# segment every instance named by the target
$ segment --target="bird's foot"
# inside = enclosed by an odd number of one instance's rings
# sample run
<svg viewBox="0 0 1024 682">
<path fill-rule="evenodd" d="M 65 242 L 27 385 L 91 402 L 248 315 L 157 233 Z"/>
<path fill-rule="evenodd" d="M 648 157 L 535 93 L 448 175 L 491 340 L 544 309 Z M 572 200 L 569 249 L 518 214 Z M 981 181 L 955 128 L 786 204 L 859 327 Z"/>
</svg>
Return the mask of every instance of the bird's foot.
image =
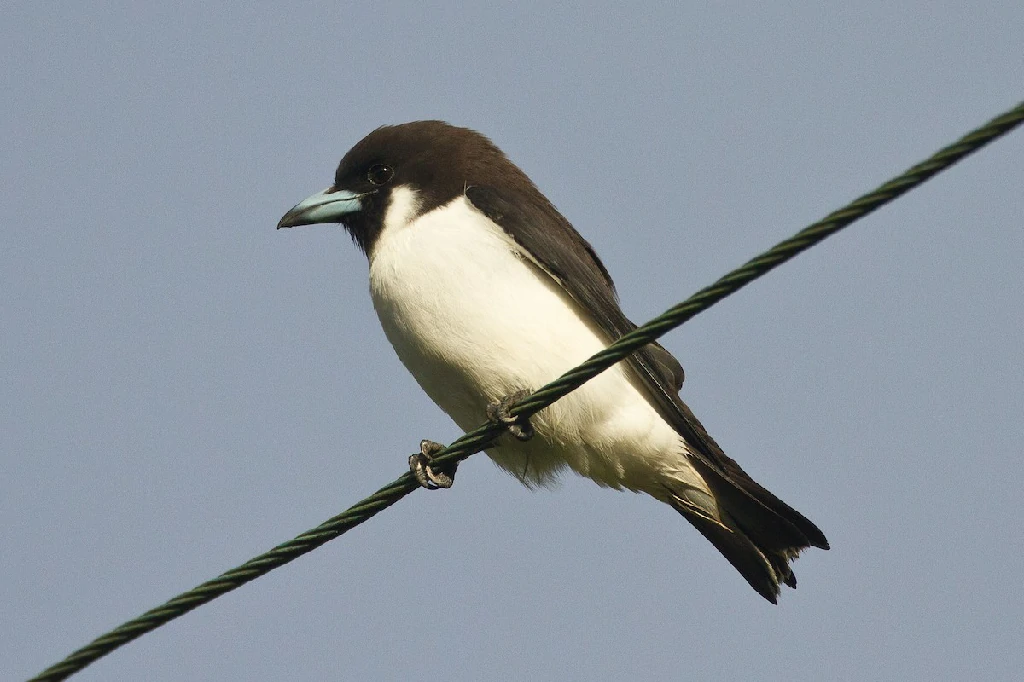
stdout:
<svg viewBox="0 0 1024 682">
<path fill-rule="evenodd" d="M 515 417 L 510 414 L 510 407 L 531 394 L 529 390 L 519 390 L 497 401 L 487 405 L 486 412 L 488 419 L 493 423 L 504 426 L 515 438 L 521 441 L 528 441 L 534 436 L 534 430 L 527 417 Z"/>
<path fill-rule="evenodd" d="M 423 487 L 429 489 L 451 488 L 453 484 L 458 462 L 436 469 L 431 466 L 434 456 L 445 448 L 442 444 L 427 440 L 422 440 L 420 444 L 420 452 L 409 457 L 409 466 L 418 483 Z"/>
</svg>

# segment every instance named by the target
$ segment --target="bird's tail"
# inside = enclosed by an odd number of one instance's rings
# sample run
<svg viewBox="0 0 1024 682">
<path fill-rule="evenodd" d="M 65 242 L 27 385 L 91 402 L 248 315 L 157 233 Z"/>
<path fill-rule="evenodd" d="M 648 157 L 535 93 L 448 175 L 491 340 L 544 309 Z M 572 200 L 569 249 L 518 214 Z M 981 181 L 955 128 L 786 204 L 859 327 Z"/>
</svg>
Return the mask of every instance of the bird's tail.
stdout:
<svg viewBox="0 0 1024 682">
<path fill-rule="evenodd" d="M 803 549 L 813 546 L 828 550 L 828 543 L 821 531 L 810 521 L 748 477 L 739 485 L 709 467 L 698 465 L 698 469 L 708 485 L 718 509 L 710 511 L 681 495 L 671 492 L 668 501 L 679 512 L 719 550 L 757 592 L 772 603 L 777 603 L 781 583 L 795 589 L 797 581 L 790 564 Z"/>
</svg>

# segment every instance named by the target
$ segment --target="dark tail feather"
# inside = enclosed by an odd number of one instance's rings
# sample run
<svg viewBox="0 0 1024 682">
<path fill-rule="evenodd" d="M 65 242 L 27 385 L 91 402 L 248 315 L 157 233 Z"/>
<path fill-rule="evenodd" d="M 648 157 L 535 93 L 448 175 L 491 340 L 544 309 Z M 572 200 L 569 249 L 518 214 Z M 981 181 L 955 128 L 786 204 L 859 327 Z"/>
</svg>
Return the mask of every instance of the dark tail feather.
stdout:
<svg viewBox="0 0 1024 682">
<path fill-rule="evenodd" d="M 758 593 L 773 603 L 777 602 L 781 583 L 795 588 L 797 582 L 789 563 L 804 549 L 811 546 L 828 549 L 827 539 L 815 525 L 748 477 L 745 482 L 757 487 L 747 491 L 709 468 L 698 464 L 698 469 L 708 484 L 718 506 L 718 518 L 675 494 L 671 496 L 671 504 L 714 545 Z"/>
<path fill-rule="evenodd" d="M 672 506 L 678 511 L 714 545 L 758 593 L 773 604 L 777 603 L 779 592 L 779 581 L 777 573 L 765 555 L 743 533 L 733 531 L 720 523 L 696 511 L 684 501 L 673 498 Z"/>
</svg>

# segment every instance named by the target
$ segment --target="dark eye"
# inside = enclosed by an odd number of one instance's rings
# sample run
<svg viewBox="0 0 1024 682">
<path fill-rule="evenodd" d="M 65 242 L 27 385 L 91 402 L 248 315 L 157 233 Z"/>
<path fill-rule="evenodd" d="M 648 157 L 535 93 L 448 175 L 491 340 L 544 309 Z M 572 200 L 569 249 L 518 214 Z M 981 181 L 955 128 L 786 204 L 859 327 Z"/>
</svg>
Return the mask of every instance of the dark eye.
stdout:
<svg viewBox="0 0 1024 682">
<path fill-rule="evenodd" d="M 394 171 L 390 166 L 383 164 L 375 164 L 368 169 L 366 176 L 367 181 L 376 186 L 380 186 L 386 184 L 394 176 Z"/>
</svg>

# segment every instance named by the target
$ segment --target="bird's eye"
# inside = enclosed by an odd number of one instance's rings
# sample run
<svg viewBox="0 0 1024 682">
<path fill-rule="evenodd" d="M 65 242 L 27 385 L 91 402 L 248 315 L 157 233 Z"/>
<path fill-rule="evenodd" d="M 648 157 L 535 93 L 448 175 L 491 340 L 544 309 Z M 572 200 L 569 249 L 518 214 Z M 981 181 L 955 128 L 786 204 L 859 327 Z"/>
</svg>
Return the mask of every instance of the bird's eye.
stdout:
<svg viewBox="0 0 1024 682">
<path fill-rule="evenodd" d="M 390 166 L 383 164 L 375 164 L 368 169 L 366 176 L 367 181 L 373 185 L 378 186 L 386 184 L 394 176 L 394 171 Z"/>
</svg>

